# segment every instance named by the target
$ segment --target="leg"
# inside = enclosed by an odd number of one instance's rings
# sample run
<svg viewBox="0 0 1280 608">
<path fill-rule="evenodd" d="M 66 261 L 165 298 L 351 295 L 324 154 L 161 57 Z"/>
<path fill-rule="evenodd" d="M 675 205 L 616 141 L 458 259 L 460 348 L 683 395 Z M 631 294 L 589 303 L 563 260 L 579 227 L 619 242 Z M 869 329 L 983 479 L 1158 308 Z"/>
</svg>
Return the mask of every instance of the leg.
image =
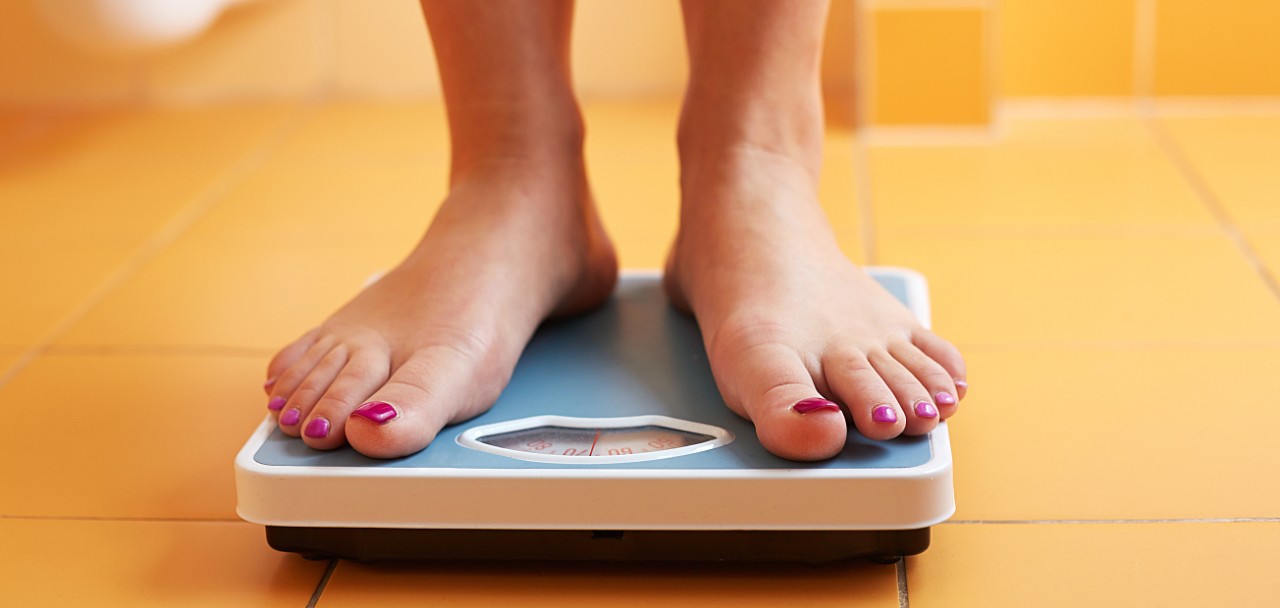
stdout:
<svg viewBox="0 0 1280 608">
<path fill-rule="evenodd" d="M 616 277 L 616 259 L 594 209 L 586 183 L 582 151 L 583 125 L 569 82 L 568 45 L 572 6 L 571 0 L 424 0 L 423 7 L 437 52 L 451 133 L 452 157 L 449 195 L 420 243 L 406 259 L 318 327 L 278 353 L 268 367 L 269 408 L 280 412 L 280 429 L 320 450 L 348 444 L 370 457 L 397 457 L 423 449 L 443 426 L 486 411 L 504 387 L 526 342 L 543 318 L 585 310 L 607 299 Z"/>
<path fill-rule="evenodd" d="M 842 254 L 816 198 L 823 132 L 819 66 L 826 2 L 821 0 L 687 0 L 683 3 L 691 70 L 679 128 L 682 197 L 681 228 L 668 262 L 666 287 L 675 304 L 696 314 L 720 392 L 732 409 L 754 422 L 762 444 L 781 457 L 812 461 L 834 456 L 844 447 L 848 415 L 861 433 L 876 440 L 926 432 L 956 411 L 965 376 L 964 362 L 955 347 L 920 326 L 906 310 Z"/>
</svg>

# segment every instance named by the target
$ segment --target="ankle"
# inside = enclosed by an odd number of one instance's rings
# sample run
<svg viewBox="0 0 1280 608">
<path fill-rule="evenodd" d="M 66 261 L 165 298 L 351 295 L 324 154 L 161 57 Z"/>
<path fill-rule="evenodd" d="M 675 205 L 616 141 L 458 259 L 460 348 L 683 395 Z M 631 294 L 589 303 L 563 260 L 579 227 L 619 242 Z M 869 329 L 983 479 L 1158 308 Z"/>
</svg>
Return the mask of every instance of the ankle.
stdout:
<svg viewBox="0 0 1280 608">
<path fill-rule="evenodd" d="M 585 125 L 577 103 L 496 104 L 485 107 L 471 107 L 464 111 L 450 112 L 451 150 L 451 181 L 455 182 L 466 176 L 489 170 L 494 166 L 521 165 L 545 166 L 549 163 L 579 167 L 583 166 L 583 148 L 585 140 Z"/>
<path fill-rule="evenodd" d="M 773 157 L 799 165 L 815 182 L 821 165 L 823 132 L 824 128 L 821 97 L 815 86 L 815 91 L 779 96 L 760 95 L 735 98 L 729 95 L 701 94 L 691 91 L 685 100 L 680 119 L 677 140 L 682 169 L 686 172 L 705 172 L 707 163 L 722 164 L 723 160 L 745 156 Z"/>
</svg>

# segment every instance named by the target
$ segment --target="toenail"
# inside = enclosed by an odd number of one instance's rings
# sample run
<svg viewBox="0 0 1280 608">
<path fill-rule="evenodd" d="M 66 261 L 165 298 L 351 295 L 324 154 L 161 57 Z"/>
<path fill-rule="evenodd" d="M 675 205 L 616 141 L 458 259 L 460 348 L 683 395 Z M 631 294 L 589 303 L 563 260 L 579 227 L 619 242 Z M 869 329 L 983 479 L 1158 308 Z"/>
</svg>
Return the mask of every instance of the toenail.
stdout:
<svg viewBox="0 0 1280 608">
<path fill-rule="evenodd" d="M 956 401 L 955 397 L 949 393 L 944 391 L 941 391 L 935 394 L 934 399 L 937 404 L 946 406 L 949 405 L 954 405 Z"/>
<path fill-rule="evenodd" d="M 291 426 L 297 424 L 300 420 L 300 411 L 296 408 L 291 408 L 282 414 L 280 418 L 280 424 L 286 426 Z"/>
<path fill-rule="evenodd" d="M 263 385 L 264 388 L 269 388 L 273 386 L 276 382 L 278 378 L 277 377 L 273 377 L 266 380 Z"/>
<path fill-rule="evenodd" d="M 323 439 L 329 434 L 330 428 L 330 422 L 326 419 L 322 417 L 316 417 L 311 420 L 306 427 L 304 434 L 308 437 L 319 439 Z"/>
<path fill-rule="evenodd" d="M 282 397 L 278 396 L 271 399 L 267 405 L 268 409 L 274 411 L 278 411 L 282 409 L 286 403 L 286 399 Z"/>
<path fill-rule="evenodd" d="M 799 414 L 807 414 L 816 411 L 840 411 L 839 406 L 835 402 L 820 398 L 809 398 L 796 402 L 791 408 Z"/>
<path fill-rule="evenodd" d="M 396 409 L 391 404 L 384 402 L 376 401 L 363 404 L 354 410 L 351 414 L 365 418 L 378 424 L 385 424 L 398 416 Z"/>
<path fill-rule="evenodd" d="M 968 389 L 969 385 L 965 380 L 955 380 L 954 383 L 958 388 L 963 389 Z"/>
<path fill-rule="evenodd" d="M 917 415 L 922 418 L 934 418 L 938 416 L 938 412 L 935 406 L 931 403 L 927 401 L 921 400 L 914 405 L 914 408 Z"/>
<path fill-rule="evenodd" d="M 882 405 L 874 408 L 872 414 L 873 421 L 880 423 L 893 423 L 897 422 L 898 418 L 896 411 L 892 406 L 886 405 Z"/>
</svg>

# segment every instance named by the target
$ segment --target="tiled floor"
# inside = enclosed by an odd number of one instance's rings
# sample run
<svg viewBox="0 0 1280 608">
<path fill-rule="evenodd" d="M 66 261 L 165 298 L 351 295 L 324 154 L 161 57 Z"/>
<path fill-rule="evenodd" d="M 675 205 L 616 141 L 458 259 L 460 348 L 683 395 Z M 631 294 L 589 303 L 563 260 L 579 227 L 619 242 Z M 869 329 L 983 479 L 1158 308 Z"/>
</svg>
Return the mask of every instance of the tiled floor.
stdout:
<svg viewBox="0 0 1280 608">
<path fill-rule="evenodd" d="M 0 455 L 0 605 L 295 605 L 760 606 L 1265 605 L 1280 597 L 1280 454 L 1272 437 L 1280 412 L 1272 403 L 1280 355 L 1280 106 L 1274 113 L 1012 118 L 1000 139 L 973 145 L 877 145 L 832 132 L 821 196 L 847 253 L 858 262 L 912 266 L 931 278 L 936 328 L 967 352 L 972 393 L 952 427 L 958 513 L 936 529 L 933 547 L 899 567 L 857 564 L 824 567 L 376 566 L 313 563 L 269 550 L 258 528 L 235 519 L 231 458 L 262 415 L 261 372 L 273 349 L 316 322 L 413 244 L 443 192 L 448 151 L 438 106 L 332 104 L 81 113 L 0 112 L 0 409 L 8 423 Z M 627 267 L 658 267 L 675 226 L 677 205 L 671 102 L 589 106 L 589 161 L 602 211 Z"/>
</svg>

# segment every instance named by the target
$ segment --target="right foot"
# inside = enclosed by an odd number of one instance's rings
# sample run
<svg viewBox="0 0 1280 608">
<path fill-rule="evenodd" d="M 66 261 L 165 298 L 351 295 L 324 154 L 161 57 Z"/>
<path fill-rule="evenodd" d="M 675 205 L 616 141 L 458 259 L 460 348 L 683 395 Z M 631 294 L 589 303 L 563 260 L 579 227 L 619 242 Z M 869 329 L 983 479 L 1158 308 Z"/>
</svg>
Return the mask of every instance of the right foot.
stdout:
<svg viewBox="0 0 1280 608">
<path fill-rule="evenodd" d="M 551 316 L 573 314 L 597 306 L 609 297 L 617 276 L 615 255 L 593 207 L 580 157 L 558 159 L 556 154 L 515 154 L 469 164 L 465 175 L 454 175 L 452 190 L 422 241 L 407 258 L 320 325 L 280 351 L 268 366 L 269 408 L 278 412 L 279 429 L 321 450 L 349 444 L 363 455 L 385 459 L 407 455 L 425 448 L 444 426 L 476 416 L 489 408 L 505 386 L 523 348 L 541 322 Z"/>
</svg>

